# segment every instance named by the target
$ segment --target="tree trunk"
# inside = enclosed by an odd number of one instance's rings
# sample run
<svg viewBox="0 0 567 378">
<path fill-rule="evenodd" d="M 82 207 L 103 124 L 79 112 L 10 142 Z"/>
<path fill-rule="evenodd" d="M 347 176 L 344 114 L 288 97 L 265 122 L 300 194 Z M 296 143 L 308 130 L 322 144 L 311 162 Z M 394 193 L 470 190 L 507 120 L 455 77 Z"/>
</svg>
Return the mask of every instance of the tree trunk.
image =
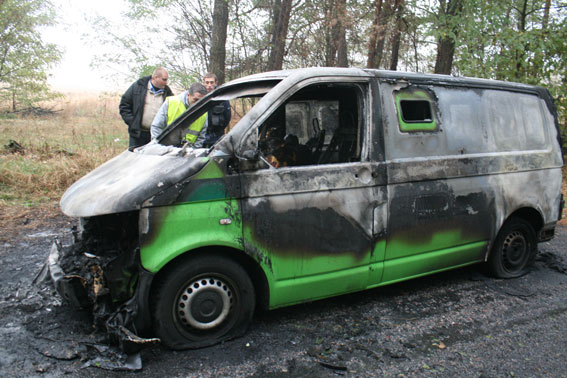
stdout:
<svg viewBox="0 0 567 378">
<path fill-rule="evenodd" d="M 326 32 L 325 65 L 328 67 L 348 67 L 348 50 L 346 38 L 346 23 L 347 19 L 346 8 L 346 0 L 327 0 L 325 4 L 325 28 Z"/>
<path fill-rule="evenodd" d="M 210 66 L 208 70 L 216 74 L 219 84 L 224 83 L 225 77 L 226 42 L 227 35 L 228 17 L 229 9 L 228 4 L 228 0 L 215 0 L 213 14 L 213 27 L 211 39 Z"/>
<path fill-rule="evenodd" d="M 330 67 L 335 67 L 336 49 L 336 45 L 334 42 L 338 36 L 334 34 L 336 32 L 334 24 L 336 17 L 336 13 L 335 4 L 334 0 L 326 0 L 325 3 L 325 37 L 326 46 L 325 47 L 325 66 Z"/>
<path fill-rule="evenodd" d="M 390 64 L 390 68 L 389 69 L 394 71 L 397 70 L 399 55 L 400 41 L 402 29 L 403 25 L 402 16 L 404 9 L 404 0 L 396 0 L 395 3 L 394 10 L 396 22 L 395 23 L 395 27 L 392 38 L 392 52 Z"/>
<path fill-rule="evenodd" d="M 392 14 L 392 7 L 391 0 L 387 0 L 383 5 L 382 17 L 381 17 L 379 25 L 379 30 L 376 49 L 376 55 L 374 65 L 375 68 L 379 68 L 381 66 L 384 53 L 384 49 L 388 27 L 387 26 L 389 21 Z"/>
<path fill-rule="evenodd" d="M 336 42 L 337 46 L 337 67 L 348 67 L 348 56 L 347 52 L 346 31 L 346 21 L 347 17 L 346 10 L 346 0 L 336 0 L 337 12 L 337 22 L 336 26 L 337 30 L 337 38 Z"/>
<path fill-rule="evenodd" d="M 454 54 L 455 42 L 449 38 L 441 38 L 438 43 L 437 55 L 434 73 L 439 74 L 444 74 L 449 75 L 451 72 Z"/>
<path fill-rule="evenodd" d="M 280 16 L 281 10 L 281 0 L 273 0 L 273 4 L 271 8 L 271 17 L 270 32 L 268 37 L 269 49 L 269 54 L 266 69 L 267 71 L 273 70 L 273 64 L 272 60 L 275 59 L 275 47 L 277 38 L 278 30 L 278 24 Z"/>
<path fill-rule="evenodd" d="M 16 112 L 17 108 L 16 93 L 15 89 L 13 89 L 12 92 L 12 112 Z"/>
<path fill-rule="evenodd" d="M 520 81 L 525 75 L 526 70 L 524 65 L 525 63 L 525 52 L 526 50 L 524 46 L 522 49 L 516 48 L 515 58 L 516 60 L 516 80 Z M 526 30 L 526 22 L 528 14 L 527 8 L 528 4 L 528 0 L 523 0 L 522 9 L 517 9 L 520 13 L 518 23 L 518 30 L 522 35 Z"/>
<path fill-rule="evenodd" d="M 420 72 L 419 63 L 418 43 L 418 41 L 417 32 L 413 32 L 415 33 L 412 36 L 412 41 L 414 53 L 415 67 L 415 72 Z"/>
<path fill-rule="evenodd" d="M 545 3 L 544 10 L 544 14 L 542 24 L 542 29 L 545 31 L 547 29 L 548 25 L 550 12 L 551 0 L 546 0 Z"/>
<path fill-rule="evenodd" d="M 373 22 L 371 32 L 368 49 L 367 68 L 378 68 L 375 66 L 376 56 L 377 52 L 376 51 L 378 37 L 380 33 L 380 29 L 382 12 L 382 0 L 375 0 L 375 13 Z"/>
<path fill-rule="evenodd" d="M 268 70 L 281 70 L 283 65 L 283 59 L 285 51 L 286 42 L 288 30 L 288 26 L 291 13 L 292 4 L 292 0 L 276 0 L 276 6 L 280 9 L 274 9 L 272 42 L 272 46 L 268 63 Z"/>
<path fill-rule="evenodd" d="M 458 34 L 458 23 L 456 23 L 454 19 L 462 14 L 463 0 L 448 0 L 446 3 L 445 0 L 441 0 L 440 3 L 439 17 L 443 20 L 445 28 L 449 29 L 450 33 L 448 32 L 438 39 L 437 55 L 434 73 L 450 75 L 452 67 L 456 41 L 450 34 L 457 36 Z"/>
</svg>

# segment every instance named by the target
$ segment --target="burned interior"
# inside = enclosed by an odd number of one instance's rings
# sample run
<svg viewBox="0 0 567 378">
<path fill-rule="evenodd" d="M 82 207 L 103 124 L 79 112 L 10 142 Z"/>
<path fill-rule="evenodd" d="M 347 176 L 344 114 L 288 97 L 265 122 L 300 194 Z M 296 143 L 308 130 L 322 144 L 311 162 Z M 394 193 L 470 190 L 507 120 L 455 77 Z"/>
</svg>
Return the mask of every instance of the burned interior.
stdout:
<svg viewBox="0 0 567 378">
<path fill-rule="evenodd" d="M 284 167 L 339 163 L 360 161 L 361 145 L 360 118 L 361 110 L 360 96 L 362 91 L 357 86 L 344 84 L 320 84 L 309 86 L 295 94 L 275 111 L 259 129 L 259 149 L 268 162 L 275 168 Z"/>
</svg>

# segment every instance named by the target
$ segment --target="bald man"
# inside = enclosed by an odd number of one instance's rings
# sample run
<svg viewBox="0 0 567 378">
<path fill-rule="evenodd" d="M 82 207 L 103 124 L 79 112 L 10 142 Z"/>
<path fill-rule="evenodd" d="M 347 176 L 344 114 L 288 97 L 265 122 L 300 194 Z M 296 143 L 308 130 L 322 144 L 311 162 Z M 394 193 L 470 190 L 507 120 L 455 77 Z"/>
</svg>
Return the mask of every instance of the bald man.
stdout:
<svg viewBox="0 0 567 378">
<path fill-rule="evenodd" d="M 162 67 L 156 68 L 151 76 L 143 77 L 132 84 L 122 96 L 119 106 L 120 115 L 128 126 L 129 138 L 129 146 L 132 148 L 147 144 L 151 139 L 150 130 L 152 122 L 155 116 L 167 97 L 172 96 L 173 93 L 167 84 L 169 79 L 167 70 Z"/>
</svg>

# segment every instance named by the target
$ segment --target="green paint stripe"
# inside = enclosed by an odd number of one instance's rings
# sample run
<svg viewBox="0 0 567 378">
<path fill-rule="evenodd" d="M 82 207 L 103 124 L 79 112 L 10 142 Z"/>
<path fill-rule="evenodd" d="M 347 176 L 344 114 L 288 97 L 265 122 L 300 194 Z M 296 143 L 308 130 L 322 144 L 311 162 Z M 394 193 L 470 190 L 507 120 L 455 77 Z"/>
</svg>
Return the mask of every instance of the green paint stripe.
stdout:
<svg viewBox="0 0 567 378">
<path fill-rule="evenodd" d="M 487 241 L 482 241 L 449 248 L 385 261 L 384 266 L 384 273 L 382 281 L 380 285 L 402 281 L 417 277 L 458 267 L 472 264 L 482 262 Z"/>
<path fill-rule="evenodd" d="M 275 308 L 300 303 L 306 301 L 321 299 L 339 294 L 347 293 L 361 290 L 366 287 L 369 275 L 369 267 L 366 265 L 350 269 L 335 272 L 279 281 L 274 283 L 271 291 L 270 302 L 270 308 Z"/>
</svg>

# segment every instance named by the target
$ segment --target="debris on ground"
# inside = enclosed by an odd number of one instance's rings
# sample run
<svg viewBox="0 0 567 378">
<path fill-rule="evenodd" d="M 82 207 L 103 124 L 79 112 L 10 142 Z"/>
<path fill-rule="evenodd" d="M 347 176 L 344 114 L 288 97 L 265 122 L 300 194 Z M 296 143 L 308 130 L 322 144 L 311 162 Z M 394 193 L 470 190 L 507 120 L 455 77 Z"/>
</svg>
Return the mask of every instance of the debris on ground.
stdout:
<svg viewBox="0 0 567 378">
<path fill-rule="evenodd" d="M 26 153 L 24 148 L 21 144 L 14 140 L 9 140 L 9 142 L 5 145 L 4 146 L 4 150 L 9 153 L 15 154 L 16 153 L 22 154 Z"/>
</svg>

